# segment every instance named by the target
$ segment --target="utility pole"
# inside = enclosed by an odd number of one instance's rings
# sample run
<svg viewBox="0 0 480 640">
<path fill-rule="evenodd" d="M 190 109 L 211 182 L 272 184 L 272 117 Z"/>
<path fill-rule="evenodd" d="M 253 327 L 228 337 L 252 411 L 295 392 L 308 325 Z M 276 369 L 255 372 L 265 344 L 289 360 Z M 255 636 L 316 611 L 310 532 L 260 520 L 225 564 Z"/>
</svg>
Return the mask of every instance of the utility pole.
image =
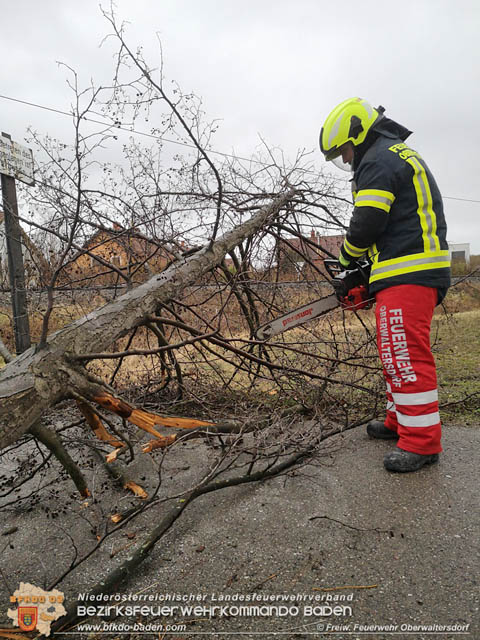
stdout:
<svg viewBox="0 0 480 640">
<path fill-rule="evenodd" d="M 28 349 L 31 345 L 25 281 L 25 277 L 21 238 L 21 231 L 18 216 L 18 210 L 15 178 L 1 172 L 1 184 L 3 200 L 5 232 L 7 249 L 9 276 L 11 291 L 14 330 L 16 351 L 17 355 Z M 2 132 L 2 137 L 11 141 L 11 136 Z"/>
</svg>

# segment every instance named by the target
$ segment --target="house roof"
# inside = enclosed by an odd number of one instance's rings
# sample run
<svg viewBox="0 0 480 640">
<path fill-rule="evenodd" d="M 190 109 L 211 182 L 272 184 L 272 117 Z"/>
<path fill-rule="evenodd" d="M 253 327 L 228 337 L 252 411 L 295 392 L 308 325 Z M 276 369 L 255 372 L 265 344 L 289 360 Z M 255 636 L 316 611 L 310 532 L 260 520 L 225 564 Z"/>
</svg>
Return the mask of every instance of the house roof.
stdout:
<svg viewBox="0 0 480 640">
<path fill-rule="evenodd" d="M 145 258 L 146 254 L 162 253 L 172 255 L 166 246 L 160 246 L 152 240 L 133 230 L 125 228 L 114 222 L 112 229 L 104 228 L 97 229 L 83 244 L 83 250 L 88 249 L 94 246 L 105 246 L 112 242 L 126 249 L 138 258 Z M 81 255 L 82 251 L 77 253 Z"/>
<path fill-rule="evenodd" d="M 290 247 L 302 253 L 304 255 L 311 261 L 318 259 L 322 259 L 329 256 L 328 254 L 308 243 L 305 237 L 291 237 L 289 238 L 285 238 L 285 243 L 287 246 L 287 251 Z M 344 235 L 337 235 L 321 236 L 316 232 L 313 229 L 310 234 L 310 241 L 320 246 L 334 256 L 338 256 L 345 237 Z"/>
</svg>

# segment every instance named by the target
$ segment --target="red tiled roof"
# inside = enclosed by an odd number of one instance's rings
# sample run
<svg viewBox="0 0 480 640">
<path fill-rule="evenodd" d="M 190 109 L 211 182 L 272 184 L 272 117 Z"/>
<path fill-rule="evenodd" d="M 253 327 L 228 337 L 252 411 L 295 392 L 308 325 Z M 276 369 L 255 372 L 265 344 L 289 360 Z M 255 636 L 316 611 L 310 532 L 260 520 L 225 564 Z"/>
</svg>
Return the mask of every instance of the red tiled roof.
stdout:
<svg viewBox="0 0 480 640">
<path fill-rule="evenodd" d="M 320 249 L 319 249 L 306 242 L 305 238 L 291 237 L 285 239 L 286 251 L 296 249 L 308 257 L 309 260 L 322 259 L 329 256 Z M 339 235 L 321 236 L 312 229 L 309 240 L 327 251 L 337 257 L 339 253 L 345 237 L 344 235 Z M 300 256 L 296 254 L 299 260 Z"/>
</svg>

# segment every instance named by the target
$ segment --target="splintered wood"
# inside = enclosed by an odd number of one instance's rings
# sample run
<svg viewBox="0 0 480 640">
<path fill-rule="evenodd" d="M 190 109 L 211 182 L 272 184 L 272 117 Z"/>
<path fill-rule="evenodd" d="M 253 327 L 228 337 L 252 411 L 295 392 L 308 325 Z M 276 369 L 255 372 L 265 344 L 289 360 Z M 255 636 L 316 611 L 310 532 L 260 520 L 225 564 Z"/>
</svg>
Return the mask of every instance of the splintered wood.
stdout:
<svg viewBox="0 0 480 640">
<path fill-rule="evenodd" d="M 143 499 L 147 499 L 148 495 L 143 488 L 134 482 L 133 481 L 129 481 L 124 484 L 124 488 L 129 490 L 133 492 L 137 497 L 139 497 Z"/>
<path fill-rule="evenodd" d="M 107 431 L 99 417 L 91 407 L 86 403 L 77 400 L 77 404 L 80 411 L 95 434 L 98 439 L 107 443 L 114 447 L 124 448 L 125 444 L 107 432 Z"/>
<path fill-rule="evenodd" d="M 176 440 L 176 434 L 171 434 L 173 435 L 165 436 L 161 437 L 161 439 L 151 440 L 145 445 L 142 448 L 143 453 L 148 453 L 156 449 L 168 447 L 170 445 Z"/>
<path fill-rule="evenodd" d="M 0 638 L 4 638 L 10 640 L 32 640 L 27 636 L 19 633 L 17 629 L 11 628 L 12 629 L 8 628 L 9 629 L 0 629 Z"/>
<path fill-rule="evenodd" d="M 125 419 L 136 426 L 154 436 L 142 449 L 145 454 L 156 449 L 168 447 L 176 440 L 176 435 L 163 436 L 154 426 L 158 425 L 164 427 L 182 429 L 192 429 L 205 426 L 210 427 L 215 425 L 215 423 L 190 418 L 172 417 L 163 416 L 133 407 L 124 401 L 108 393 L 92 396 L 92 400 L 105 409 Z M 116 449 L 107 456 L 107 462 L 113 462 L 126 444 L 114 438 L 108 433 L 100 419 L 93 409 L 86 404 L 79 401 L 79 407 L 85 417 L 99 439 L 103 440 Z"/>
</svg>

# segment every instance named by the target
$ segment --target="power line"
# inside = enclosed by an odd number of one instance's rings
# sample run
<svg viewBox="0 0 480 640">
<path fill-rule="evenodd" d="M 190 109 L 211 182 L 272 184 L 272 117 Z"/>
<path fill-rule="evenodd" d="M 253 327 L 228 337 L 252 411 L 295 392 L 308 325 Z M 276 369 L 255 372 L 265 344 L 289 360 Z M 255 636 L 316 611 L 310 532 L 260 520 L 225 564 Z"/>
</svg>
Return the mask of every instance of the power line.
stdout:
<svg viewBox="0 0 480 640">
<path fill-rule="evenodd" d="M 134 134 L 169 143 L 196 149 L 195 145 L 148 133 L 131 128 L 124 127 L 120 125 L 90 118 L 82 117 L 85 121 L 104 126 L 113 127 L 131 134 Z M 73 113 L 50 107 L 0 94 L 0 98 L 36 108 L 71 117 Z M 210 149 L 207 152 L 229 158 L 251 162 L 265 166 L 270 166 L 269 164 L 248 158 Z M 480 199 L 474 199 L 446 196 L 442 196 L 443 199 L 447 199 L 475 203 L 480 203 Z M 316 173 L 313 171 L 309 170 L 305 170 L 306 173 Z"/>
<path fill-rule="evenodd" d="M 195 146 L 184 142 L 180 142 L 175 140 L 166 138 L 145 132 L 127 128 L 117 124 L 98 120 L 86 117 L 82 117 L 83 120 L 105 126 L 113 127 L 117 129 L 158 140 L 160 140 L 175 144 L 189 147 L 195 149 Z M 0 98 L 33 107 L 59 114 L 71 117 L 73 113 L 27 101 L 0 94 Z M 214 151 L 211 153 L 218 153 L 225 156 L 235 158 L 235 156 Z"/>
<path fill-rule="evenodd" d="M 468 202 L 479 203 L 480 201 L 480 200 L 464 198 L 457 197 L 443 196 L 441 198 Z"/>
<path fill-rule="evenodd" d="M 198 149 L 195 145 L 152 134 L 123 126 L 115 123 L 111 123 L 82 116 L 82 119 L 88 122 L 110 127 L 133 134 L 139 135 L 153 139 L 183 146 L 194 149 Z M 33 107 L 41 109 L 62 115 L 72 117 L 73 113 L 27 101 L 0 94 L 0 98 Z M 261 161 L 254 160 L 236 155 L 209 149 L 208 152 L 228 158 L 252 162 L 265 166 L 271 166 Z"/>
</svg>

